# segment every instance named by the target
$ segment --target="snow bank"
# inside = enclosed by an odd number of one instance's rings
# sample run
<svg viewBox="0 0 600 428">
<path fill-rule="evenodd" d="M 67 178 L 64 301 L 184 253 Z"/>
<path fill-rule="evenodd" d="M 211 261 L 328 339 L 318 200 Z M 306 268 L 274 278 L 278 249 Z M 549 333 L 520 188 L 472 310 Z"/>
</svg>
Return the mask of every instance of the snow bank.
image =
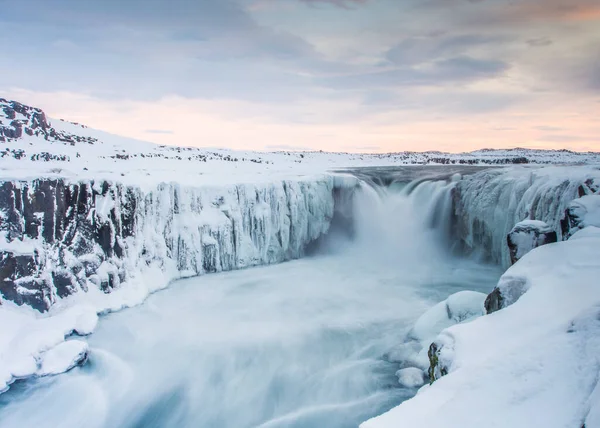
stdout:
<svg viewBox="0 0 600 428">
<path fill-rule="evenodd" d="M 523 278 L 528 285 L 526 292 L 511 305 L 501 311 L 447 329 L 435 340 L 449 374 L 421 390 L 419 394 L 387 413 L 362 424 L 361 428 L 414 427 L 523 427 L 540 426 L 549 427 L 597 427 L 600 413 L 599 387 L 600 349 L 600 288 L 597 281 L 600 276 L 600 258 L 596 257 L 600 244 L 600 228 L 588 227 L 567 241 L 539 247 L 526 255 L 506 272 L 504 277 Z"/>
</svg>

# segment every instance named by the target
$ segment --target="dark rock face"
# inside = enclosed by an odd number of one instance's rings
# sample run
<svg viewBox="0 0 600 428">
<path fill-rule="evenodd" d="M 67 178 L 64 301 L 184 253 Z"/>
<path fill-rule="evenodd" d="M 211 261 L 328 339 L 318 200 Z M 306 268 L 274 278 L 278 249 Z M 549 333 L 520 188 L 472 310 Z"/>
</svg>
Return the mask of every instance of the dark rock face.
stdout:
<svg viewBox="0 0 600 428">
<path fill-rule="evenodd" d="M 570 203 L 565 211 L 565 215 L 561 222 L 562 233 L 565 240 L 569 238 L 578 231 L 588 226 L 593 226 L 600 227 L 600 195 L 594 194 L 587 194 L 579 198 L 574 200 Z"/>
<path fill-rule="evenodd" d="M 3 252 L 0 257 L 0 293 L 6 298 L 20 305 L 26 304 L 38 310 L 43 311 L 51 304 L 52 299 L 51 284 L 47 278 L 38 276 L 40 261 L 37 253 L 27 255 Z"/>
<path fill-rule="evenodd" d="M 44 311 L 59 299 L 80 291 L 95 289 L 108 293 L 131 279 L 139 279 L 148 272 L 148 291 L 180 276 L 192 276 L 280 262 L 301 257 L 308 246 L 328 231 L 334 211 L 333 180 L 283 181 L 266 185 L 241 185 L 226 187 L 222 189 L 183 187 L 175 183 L 162 183 L 147 191 L 106 181 L 71 183 L 63 179 L 40 179 L 20 182 L 0 182 L 0 293 L 3 298 Z"/>
<path fill-rule="evenodd" d="M 0 233 L 4 233 L 8 242 L 5 251 L 0 252 L 0 291 L 3 297 L 20 305 L 25 304 L 44 312 L 59 298 L 67 296 L 81 289 L 86 290 L 88 280 L 92 282 L 100 266 L 104 262 L 106 274 L 99 281 L 99 285 L 107 292 L 117 284 L 119 275 L 123 277 L 122 266 L 115 254 L 123 255 L 120 241 L 131 235 L 135 225 L 135 203 L 127 206 L 134 211 L 119 212 L 116 206 L 104 217 L 98 214 L 95 204 L 97 198 L 104 197 L 132 199 L 132 191 L 117 185 L 96 186 L 92 183 L 68 184 L 61 180 L 36 180 L 29 183 L 4 182 L 0 186 L 0 210 L 4 212 L 0 224 Z"/>
<path fill-rule="evenodd" d="M 528 220 L 516 224 L 507 237 L 507 243 L 510 251 L 511 263 L 514 264 L 526 254 L 537 247 L 551 243 L 555 243 L 558 239 L 557 234 L 549 225 L 541 221 L 536 221 Z"/>
</svg>

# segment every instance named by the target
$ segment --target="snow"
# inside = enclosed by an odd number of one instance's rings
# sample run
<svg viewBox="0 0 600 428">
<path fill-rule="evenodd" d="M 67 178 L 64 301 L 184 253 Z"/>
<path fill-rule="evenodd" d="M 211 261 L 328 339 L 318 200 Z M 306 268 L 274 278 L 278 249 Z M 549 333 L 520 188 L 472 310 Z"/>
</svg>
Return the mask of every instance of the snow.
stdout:
<svg viewBox="0 0 600 428">
<path fill-rule="evenodd" d="M 524 220 L 520 222 L 515 226 L 528 227 L 529 227 L 537 229 L 541 232 L 548 232 L 553 230 L 544 222 L 539 220 Z"/>
<path fill-rule="evenodd" d="M 586 195 L 578 199 L 574 200 L 570 203 L 568 208 L 571 213 L 580 220 L 579 227 L 583 229 L 588 226 L 600 227 L 600 195 Z"/>
<path fill-rule="evenodd" d="M 41 357 L 41 368 L 35 373 L 39 376 L 57 375 L 70 370 L 85 361 L 89 352 L 88 343 L 76 340 L 69 340 L 58 345 L 46 352 Z"/>
<path fill-rule="evenodd" d="M 4 252 L 10 252 L 16 255 L 33 255 L 38 247 L 39 243 L 38 241 L 31 239 L 27 237 L 22 240 L 14 240 L 9 242 L 6 237 L 4 233 L 0 233 L 0 251 Z"/>
<path fill-rule="evenodd" d="M 435 152 L 421 153 L 407 152 L 376 154 L 312 152 L 296 152 L 290 151 L 268 152 L 235 151 L 223 149 L 163 146 L 114 135 L 57 119 L 49 119 L 48 124 L 58 135 L 44 140 L 42 135 L 29 136 L 25 132 L 21 138 L 0 142 L 0 180 L 30 180 L 41 177 L 52 178 L 67 178 L 73 181 L 88 179 L 116 181 L 127 185 L 146 186 L 154 187 L 162 182 L 176 182 L 182 185 L 238 184 L 262 182 L 302 175 L 322 174 L 333 169 L 354 167 L 435 164 L 474 164 L 485 165 L 516 160 L 542 164 L 600 164 L 600 155 L 596 153 L 577 153 L 566 151 L 529 150 L 520 148 L 508 150 L 480 150 L 475 152 L 454 154 Z M 6 116 L 2 106 L 10 106 L 10 101 L 0 99 L 0 119 Z M 29 118 L 17 112 L 17 117 L 26 127 L 31 125 Z M 61 135 L 75 136 L 82 141 L 60 140 Z M 33 160 L 44 153 L 54 155 L 47 160 Z M 31 107 L 27 107 L 29 116 L 36 110 Z"/>
<path fill-rule="evenodd" d="M 400 385 L 409 388 L 415 388 L 423 386 L 425 382 L 424 372 L 420 369 L 415 367 L 410 367 L 399 370 L 396 374 L 398 377 Z"/>
<path fill-rule="evenodd" d="M 514 263 L 536 247 L 557 241 L 557 233 L 548 225 L 545 222 L 537 220 L 525 220 L 516 224 L 514 228 L 508 233 L 508 243 L 511 254 L 511 262 Z"/>
<path fill-rule="evenodd" d="M 542 426 L 550 428 L 587 426 L 596 428 L 600 409 L 598 397 L 598 373 L 600 365 L 600 290 L 597 279 L 600 275 L 600 257 L 589 257 L 600 249 L 600 229 L 591 227 L 578 233 L 570 240 L 540 247 L 529 253 L 507 271 L 503 278 L 524 278 L 529 286 L 528 290 L 509 307 L 465 324 L 460 324 L 447 329 L 434 341 L 443 348 L 440 357 L 449 369 L 449 373 L 414 397 L 387 413 L 362 424 L 361 428 L 384 428 L 402 426 L 451 428 L 462 427 L 521 427 Z"/>
<path fill-rule="evenodd" d="M 484 304 L 487 295 L 478 292 L 468 291 L 464 291 L 454 294 L 444 301 L 439 303 L 422 315 L 417 321 L 409 334 L 413 338 L 427 345 L 430 343 L 433 338 L 443 330 L 452 325 L 463 322 L 476 317 L 481 316 L 485 313 Z"/>
</svg>

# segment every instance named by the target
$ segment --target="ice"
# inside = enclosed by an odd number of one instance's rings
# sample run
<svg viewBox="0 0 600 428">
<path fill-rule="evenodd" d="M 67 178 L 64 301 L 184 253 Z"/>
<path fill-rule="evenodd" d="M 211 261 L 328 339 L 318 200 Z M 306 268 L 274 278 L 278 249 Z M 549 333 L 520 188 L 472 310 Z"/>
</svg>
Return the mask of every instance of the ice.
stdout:
<svg viewBox="0 0 600 428">
<path fill-rule="evenodd" d="M 600 182 L 600 170 L 590 167 L 575 167 L 549 166 L 541 168 L 520 168 L 512 167 L 489 170 L 465 177 L 457 184 L 457 190 L 460 195 L 456 209 L 458 237 L 467 247 L 477 251 L 482 251 L 495 261 L 507 268 L 511 265 L 510 255 L 506 243 L 506 237 L 515 224 L 524 220 L 538 220 L 547 223 L 551 229 L 557 232 L 561 241 L 561 221 L 569 204 L 583 192 L 590 191 L 586 183 Z"/>
</svg>

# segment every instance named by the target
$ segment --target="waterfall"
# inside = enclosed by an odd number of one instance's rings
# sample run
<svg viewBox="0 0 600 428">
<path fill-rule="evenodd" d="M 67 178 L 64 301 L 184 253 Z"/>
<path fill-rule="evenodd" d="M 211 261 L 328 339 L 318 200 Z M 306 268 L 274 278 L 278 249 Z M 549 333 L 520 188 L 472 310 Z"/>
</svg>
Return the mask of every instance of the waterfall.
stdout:
<svg viewBox="0 0 600 428">
<path fill-rule="evenodd" d="M 377 175 L 380 171 L 375 171 L 373 176 L 362 176 L 358 185 L 353 192 L 344 192 L 342 197 L 336 199 L 335 212 L 330 232 L 320 241 L 318 247 L 321 252 L 352 251 L 363 257 L 409 264 L 411 259 L 416 262 L 419 258 L 436 256 L 443 257 L 447 255 L 447 249 L 451 246 L 452 216 L 452 193 L 457 183 L 447 177 L 426 179 L 408 180 L 403 176 L 398 180 L 381 178 Z"/>
</svg>

